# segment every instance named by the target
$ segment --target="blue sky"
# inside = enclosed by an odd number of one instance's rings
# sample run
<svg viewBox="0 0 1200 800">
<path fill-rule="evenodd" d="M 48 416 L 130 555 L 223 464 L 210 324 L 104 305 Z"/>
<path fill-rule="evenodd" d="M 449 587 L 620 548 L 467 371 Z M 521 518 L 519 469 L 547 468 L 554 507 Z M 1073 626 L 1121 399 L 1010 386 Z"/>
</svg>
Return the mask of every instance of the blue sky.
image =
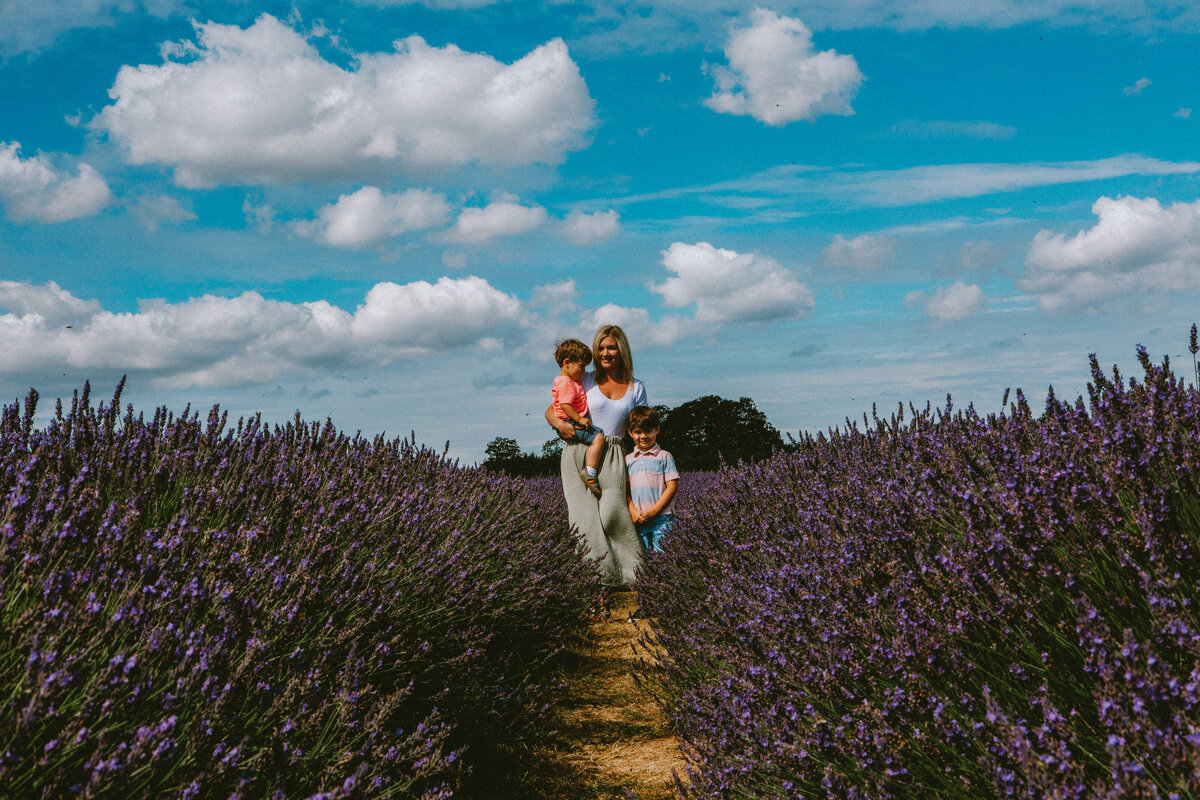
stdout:
<svg viewBox="0 0 1200 800">
<path fill-rule="evenodd" d="M 751 396 L 781 431 L 823 430 L 877 407 L 945 402 L 997 411 L 1004 389 L 1021 387 L 1034 401 L 1084 392 L 1089 352 L 1133 375 L 1138 343 L 1190 370 L 1187 331 L 1200 316 L 1200 84 L 1200 12 L 1181 2 L 742 2 L 735 0 L 540 2 L 472 0 L 297 2 L 145 0 L 9 0 L 0 9 L 0 397 L 8 403 L 37 387 L 45 411 L 88 379 L 100 397 L 128 374 L 126 399 L 140 408 L 220 405 L 235 416 L 331 418 L 342 430 L 415 436 L 472 463 L 496 435 L 536 449 L 550 434 L 540 417 L 549 397 L 554 341 L 615 321 L 628 331 L 652 402 L 675 405 L 702 395 Z"/>
</svg>

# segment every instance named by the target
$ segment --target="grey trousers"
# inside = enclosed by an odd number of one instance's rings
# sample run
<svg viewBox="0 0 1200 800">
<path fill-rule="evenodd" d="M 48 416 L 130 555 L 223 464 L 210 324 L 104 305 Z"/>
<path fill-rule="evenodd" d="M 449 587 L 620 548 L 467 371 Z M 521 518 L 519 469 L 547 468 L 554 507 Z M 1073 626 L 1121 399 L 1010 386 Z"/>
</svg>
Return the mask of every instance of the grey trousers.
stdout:
<svg viewBox="0 0 1200 800">
<path fill-rule="evenodd" d="M 587 489 L 577 473 L 585 467 L 586 446 L 578 442 L 565 442 L 561 458 L 561 477 L 570 520 L 589 549 L 588 558 L 596 561 L 604 585 L 633 585 L 642 563 L 642 546 L 628 511 L 626 488 L 625 454 L 621 442 L 614 438 L 607 441 L 597 478 L 603 495 L 598 499 Z"/>
</svg>

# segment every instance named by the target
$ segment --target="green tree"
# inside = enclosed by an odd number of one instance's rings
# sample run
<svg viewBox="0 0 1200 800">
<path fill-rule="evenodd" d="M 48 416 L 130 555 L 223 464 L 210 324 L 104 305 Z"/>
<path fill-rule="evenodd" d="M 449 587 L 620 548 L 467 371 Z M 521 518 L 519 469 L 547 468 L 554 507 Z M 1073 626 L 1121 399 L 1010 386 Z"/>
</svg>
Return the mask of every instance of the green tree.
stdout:
<svg viewBox="0 0 1200 800">
<path fill-rule="evenodd" d="M 518 459 L 523 454 L 516 440 L 505 437 L 496 437 L 485 448 L 484 466 L 493 465 L 500 466 Z"/>
<path fill-rule="evenodd" d="M 485 447 L 485 457 L 480 466 L 491 471 L 504 473 L 512 476 L 533 477 L 558 474 L 560 453 L 562 445 L 560 439 L 550 439 L 542 445 L 541 454 L 523 451 L 515 440 L 505 437 L 496 437 Z"/>
<path fill-rule="evenodd" d="M 781 435 L 747 396 L 734 401 L 715 396 L 704 396 L 665 412 L 659 442 L 672 454 L 680 471 L 705 471 L 718 469 L 722 462 L 732 464 L 742 461 L 755 461 L 769 456 L 784 445 Z"/>
</svg>

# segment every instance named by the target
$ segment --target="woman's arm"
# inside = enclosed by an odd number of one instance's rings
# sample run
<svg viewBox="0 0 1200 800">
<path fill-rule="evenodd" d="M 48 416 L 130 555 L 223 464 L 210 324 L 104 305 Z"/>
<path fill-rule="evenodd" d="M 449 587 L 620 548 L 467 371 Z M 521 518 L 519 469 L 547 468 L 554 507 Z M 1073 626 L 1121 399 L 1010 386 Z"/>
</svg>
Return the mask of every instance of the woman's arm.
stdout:
<svg viewBox="0 0 1200 800">
<path fill-rule="evenodd" d="M 559 435 L 565 439 L 570 440 L 575 439 L 575 427 L 567 420 L 561 419 L 554 414 L 553 407 L 553 403 L 546 408 L 545 416 L 547 423 L 557 431 Z"/>
</svg>

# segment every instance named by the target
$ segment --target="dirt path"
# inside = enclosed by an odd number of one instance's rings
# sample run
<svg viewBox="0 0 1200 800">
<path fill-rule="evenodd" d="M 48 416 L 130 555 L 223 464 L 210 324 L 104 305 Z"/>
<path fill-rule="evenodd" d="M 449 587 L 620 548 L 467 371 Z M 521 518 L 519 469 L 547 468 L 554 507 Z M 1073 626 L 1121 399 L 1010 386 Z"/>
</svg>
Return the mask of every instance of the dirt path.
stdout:
<svg viewBox="0 0 1200 800">
<path fill-rule="evenodd" d="M 629 671 L 636 656 L 631 645 L 646 625 L 629 617 L 637 609 L 634 592 L 616 592 L 610 602 L 611 620 L 592 623 L 587 647 L 573 654 L 564 695 L 556 704 L 554 714 L 558 734 L 554 745 L 538 754 L 545 767 L 541 778 L 529 776 L 539 784 L 538 797 L 572 800 L 627 799 L 627 790 L 641 800 L 673 800 L 677 797 L 672 772 L 684 773 L 684 761 L 680 748 L 681 743 L 657 705 L 638 690 Z"/>
</svg>

